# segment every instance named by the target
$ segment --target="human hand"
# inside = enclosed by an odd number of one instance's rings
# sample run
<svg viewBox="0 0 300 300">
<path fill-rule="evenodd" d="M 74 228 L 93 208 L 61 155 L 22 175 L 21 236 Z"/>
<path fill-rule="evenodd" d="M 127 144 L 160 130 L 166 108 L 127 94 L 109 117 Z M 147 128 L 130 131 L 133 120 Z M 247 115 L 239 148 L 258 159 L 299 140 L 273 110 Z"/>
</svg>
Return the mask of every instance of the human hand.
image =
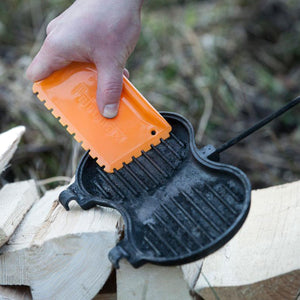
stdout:
<svg viewBox="0 0 300 300">
<path fill-rule="evenodd" d="M 97 102 L 99 110 L 104 117 L 111 118 L 115 117 L 118 112 L 119 101 L 122 89 L 123 73 L 126 62 L 128 58 L 134 49 L 138 39 L 140 31 L 140 11 L 143 0 L 76 0 L 71 6 L 55 19 L 50 22 L 47 28 L 47 36 L 40 50 L 33 60 L 26 73 L 27 77 L 34 82 L 45 78 L 55 71 L 64 67 L 73 61 L 84 62 L 92 62 L 96 65 L 98 73 L 97 94 Z"/>
</svg>

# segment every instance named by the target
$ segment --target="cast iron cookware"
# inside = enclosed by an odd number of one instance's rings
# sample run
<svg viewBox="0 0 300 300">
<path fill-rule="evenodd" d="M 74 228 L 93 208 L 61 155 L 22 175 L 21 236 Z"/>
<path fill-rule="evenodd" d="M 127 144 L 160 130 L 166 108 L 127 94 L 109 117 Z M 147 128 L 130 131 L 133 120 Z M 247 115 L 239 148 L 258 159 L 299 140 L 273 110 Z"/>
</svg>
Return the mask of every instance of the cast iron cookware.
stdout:
<svg viewBox="0 0 300 300">
<path fill-rule="evenodd" d="M 244 173 L 235 167 L 217 162 L 218 156 L 214 147 L 209 145 L 199 150 L 195 145 L 193 129 L 189 121 L 180 115 L 169 112 L 162 112 L 163 117 L 173 126 L 170 137 L 152 148 L 128 164 L 124 164 L 122 168 L 111 173 L 105 172 L 87 152 L 82 159 L 77 170 L 75 182 L 66 190 L 61 193 L 59 199 L 64 208 L 69 209 L 69 202 L 75 200 L 84 209 L 89 209 L 97 205 L 115 208 L 120 212 L 124 220 L 125 228 L 124 237 L 109 253 L 109 258 L 117 269 L 120 258 L 126 258 L 134 267 L 138 267 L 147 262 L 162 265 L 175 265 L 187 263 L 204 257 L 220 248 L 235 235 L 245 220 L 249 210 L 251 189 L 249 181 Z"/>
</svg>

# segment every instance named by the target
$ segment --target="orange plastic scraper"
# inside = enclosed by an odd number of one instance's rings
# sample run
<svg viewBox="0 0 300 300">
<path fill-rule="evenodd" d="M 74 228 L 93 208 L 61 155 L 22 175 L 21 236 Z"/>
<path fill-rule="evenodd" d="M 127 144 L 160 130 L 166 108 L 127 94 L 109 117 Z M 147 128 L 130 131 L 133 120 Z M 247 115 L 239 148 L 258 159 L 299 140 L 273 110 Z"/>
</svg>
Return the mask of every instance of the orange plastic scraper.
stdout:
<svg viewBox="0 0 300 300">
<path fill-rule="evenodd" d="M 139 157 L 142 151 L 148 151 L 152 145 L 156 145 L 160 143 L 161 139 L 167 139 L 172 128 L 167 122 L 147 101 L 124 76 L 123 87 L 118 115 L 113 119 L 105 119 L 99 112 L 96 103 L 97 73 L 94 65 L 86 63 L 73 63 L 60 70 L 55 72 L 47 78 L 33 84 L 33 92 L 38 94 L 38 97 L 60 122 L 74 137 L 78 142 L 82 142 L 82 147 L 87 150 L 90 150 L 90 155 L 95 158 L 100 166 L 104 166 L 104 170 L 108 172 L 112 172 L 116 169 L 120 169 L 124 163 L 129 163 L 133 157 Z"/>
</svg>

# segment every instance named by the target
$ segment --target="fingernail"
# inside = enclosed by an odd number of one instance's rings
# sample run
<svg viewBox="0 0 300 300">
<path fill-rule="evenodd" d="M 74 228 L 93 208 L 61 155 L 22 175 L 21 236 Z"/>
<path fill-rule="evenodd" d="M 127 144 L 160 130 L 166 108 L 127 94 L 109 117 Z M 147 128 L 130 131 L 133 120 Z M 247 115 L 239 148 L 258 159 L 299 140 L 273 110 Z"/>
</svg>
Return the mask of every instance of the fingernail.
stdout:
<svg viewBox="0 0 300 300">
<path fill-rule="evenodd" d="M 117 115 L 118 111 L 118 104 L 114 103 L 116 104 L 108 104 L 104 106 L 103 115 L 104 117 L 109 118 L 113 118 Z"/>
</svg>

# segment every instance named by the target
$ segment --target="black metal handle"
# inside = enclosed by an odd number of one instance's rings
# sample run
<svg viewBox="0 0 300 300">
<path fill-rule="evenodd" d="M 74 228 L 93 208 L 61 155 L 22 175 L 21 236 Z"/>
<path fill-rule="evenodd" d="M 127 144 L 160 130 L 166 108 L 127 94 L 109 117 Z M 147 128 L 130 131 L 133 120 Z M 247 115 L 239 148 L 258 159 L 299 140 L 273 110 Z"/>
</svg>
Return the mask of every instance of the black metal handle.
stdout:
<svg viewBox="0 0 300 300">
<path fill-rule="evenodd" d="M 248 136 L 261 128 L 270 122 L 295 106 L 300 103 L 300 96 L 298 96 L 298 97 L 291 101 L 280 109 L 266 117 L 257 123 L 255 125 L 244 131 L 240 134 L 239 135 L 223 144 L 215 150 L 213 154 L 215 155 L 220 153 L 231 147 L 242 140 Z"/>
</svg>

